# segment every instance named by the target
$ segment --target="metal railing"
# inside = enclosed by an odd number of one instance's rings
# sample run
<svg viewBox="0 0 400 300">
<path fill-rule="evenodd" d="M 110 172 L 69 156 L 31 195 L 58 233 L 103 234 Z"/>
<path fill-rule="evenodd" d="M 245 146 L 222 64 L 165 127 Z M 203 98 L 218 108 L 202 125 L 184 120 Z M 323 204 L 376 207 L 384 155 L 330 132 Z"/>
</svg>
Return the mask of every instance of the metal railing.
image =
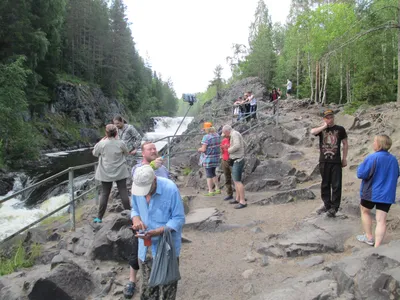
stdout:
<svg viewBox="0 0 400 300">
<path fill-rule="evenodd" d="M 0 200 L 0 204 L 10 200 L 31 190 L 55 179 L 68 173 L 68 192 L 70 201 L 51 212 L 43 216 L 37 220 L 14 233 L 8 236 L 4 239 L 0 241 L 0 244 L 4 243 L 34 226 L 67 207 L 70 206 L 71 231 L 75 231 L 76 227 L 75 202 L 95 190 L 95 203 L 98 204 L 99 200 L 99 194 L 98 185 L 95 179 L 95 186 L 76 197 L 74 191 L 74 171 L 85 168 L 94 167 L 95 173 L 98 162 L 71 167 L 67 169 L 42 180 L 11 195 L 5 197 Z M 205 133 L 195 133 L 191 134 L 183 134 L 171 136 L 166 136 L 152 142 L 155 143 L 167 139 L 167 150 L 166 148 L 167 166 L 168 170 L 170 170 L 170 158 L 175 155 L 187 153 L 196 153 L 198 150 L 189 150 L 171 153 L 171 143 L 173 138 L 178 137 L 184 137 L 201 136 Z M 268 108 L 272 108 L 274 105 L 265 104 L 259 111 Z M 278 105 L 276 105 L 276 125 L 278 125 Z M 251 127 L 243 133 L 243 134 L 260 125 L 258 122 L 256 125 Z M 235 125 L 240 123 L 240 121 L 232 122 L 232 127 Z M 142 156 L 135 156 L 135 158 L 139 158 Z"/>
<path fill-rule="evenodd" d="M 71 231 L 75 231 L 76 227 L 75 204 L 76 201 L 82 198 L 91 192 L 95 190 L 95 201 L 97 205 L 99 200 L 98 186 L 95 179 L 95 186 L 87 191 L 75 197 L 74 188 L 74 171 L 76 170 L 93 167 L 95 172 L 98 162 L 77 166 L 71 167 L 47 178 L 30 186 L 8 196 L 7 196 L 0 200 L 0 204 L 10 200 L 31 190 L 55 179 L 68 173 L 68 180 L 69 202 L 63 205 L 51 212 L 45 215 L 14 233 L 8 236 L 0 242 L 0 244 L 4 243 L 27 230 L 51 216 L 65 208 L 70 206 Z"/>
</svg>

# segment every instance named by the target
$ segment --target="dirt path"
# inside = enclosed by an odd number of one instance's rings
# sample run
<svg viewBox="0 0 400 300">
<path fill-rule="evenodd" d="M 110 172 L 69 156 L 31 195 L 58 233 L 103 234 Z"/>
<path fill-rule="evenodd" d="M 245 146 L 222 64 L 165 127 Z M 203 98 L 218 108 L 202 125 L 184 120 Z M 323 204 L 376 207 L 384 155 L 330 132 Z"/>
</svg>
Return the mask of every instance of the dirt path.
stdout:
<svg viewBox="0 0 400 300">
<path fill-rule="evenodd" d="M 320 205 L 319 200 L 304 201 L 283 205 L 260 206 L 250 205 L 245 209 L 237 210 L 219 197 L 208 198 L 198 195 L 191 203 L 191 209 L 206 207 L 216 207 L 223 215 L 224 223 L 229 224 L 245 225 L 255 221 L 263 222 L 256 226 L 238 228 L 223 232 L 204 232 L 196 230 L 184 230 L 184 236 L 188 238 L 193 242 L 183 245 L 181 255 L 181 271 L 182 279 L 179 284 L 178 299 L 243 299 L 247 297 L 243 290 L 246 284 L 251 283 L 255 293 L 262 291 L 265 284 L 273 285 L 280 282 L 289 277 L 301 274 L 304 270 L 295 264 L 296 260 L 276 260 L 269 258 L 269 266 L 261 266 L 262 257 L 255 252 L 258 243 L 262 242 L 268 234 L 278 234 L 291 229 L 300 221 L 307 216 Z M 242 272 L 250 269 L 255 270 L 249 280 L 242 278 Z M 247 194 L 248 199 L 264 198 L 266 194 Z M 249 263 L 245 259 L 248 254 L 256 258 L 255 262 Z M 253 227 L 258 227 L 263 231 L 259 233 L 251 232 Z M 182 191 L 184 195 L 188 191 Z"/>
</svg>

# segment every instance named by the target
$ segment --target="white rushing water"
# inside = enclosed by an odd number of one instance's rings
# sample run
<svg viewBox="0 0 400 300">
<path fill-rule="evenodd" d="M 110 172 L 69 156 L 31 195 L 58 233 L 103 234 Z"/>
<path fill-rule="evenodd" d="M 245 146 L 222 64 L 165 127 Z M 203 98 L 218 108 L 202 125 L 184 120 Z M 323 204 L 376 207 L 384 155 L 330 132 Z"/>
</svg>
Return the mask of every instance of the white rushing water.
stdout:
<svg viewBox="0 0 400 300">
<path fill-rule="evenodd" d="M 193 117 L 187 117 L 183 121 L 183 118 L 184 117 L 177 117 L 173 118 L 169 117 L 156 117 L 154 119 L 155 123 L 154 132 L 150 132 L 146 133 L 143 139 L 145 141 L 155 141 L 167 136 L 173 136 L 178 128 L 182 120 L 183 122 L 177 133 L 178 136 L 183 133 L 187 128 L 187 127 L 193 119 Z M 163 140 L 155 143 L 158 151 L 167 145 L 168 141 L 167 138 Z"/>
<path fill-rule="evenodd" d="M 14 198 L 1 204 L 0 205 L 0 240 L 1 240 L 33 222 L 61 206 L 69 202 L 69 197 L 65 187 L 68 182 L 62 182 L 58 188 L 53 191 L 46 192 L 48 199 L 33 208 L 29 208 L 25 207 L 23 199 L 27 199 L 30 195 L 25 195 L 21 197 Z M 145 134 L 144 141 L 148 140 L 153 141 L 169 135 L 173 136 L 183 118 L 181 117 L 172 118 L 168 117 L 159 117 L 155 119 L 155 132 L 150 132 Z M 33 183 L 25 180 L 23 174 L 16 177 L 13 189 L 7 196 L 12 194 Z M 62 158 L 77 152 L 84 151 L 88 151 L 88 148 L 82 149 L 68 151 L 64 151 L 46 154 L 46 155 L 55 159 L 58 157 Z M 74 180 L 74 186 L 76 191 L 80 189 L 89 179 L 87 175 L 83 175 Z M 194 119 L 191 117 L 187 117 L 182 124 L 177 134 L 183 133 L 189 124 Z M 161 149 L 167 144 L 167 140 L 156 143 L 157 149 Z M 56 214 L 61 214 L 66 212 L 67 208 Z M 0 200 L 6 196 L 0 197 Z M 25 182 L 25 187 L 22 183 Z"/>
</svg>

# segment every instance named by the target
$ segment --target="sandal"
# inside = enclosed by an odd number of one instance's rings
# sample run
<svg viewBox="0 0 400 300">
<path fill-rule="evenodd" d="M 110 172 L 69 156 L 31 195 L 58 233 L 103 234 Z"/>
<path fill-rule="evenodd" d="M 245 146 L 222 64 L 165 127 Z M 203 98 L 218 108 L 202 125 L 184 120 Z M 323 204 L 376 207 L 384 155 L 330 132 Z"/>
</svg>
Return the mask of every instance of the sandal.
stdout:
<svg viewBox="0 0 400 300">
<path fill-rule="evenodd" d="M 244 204 L 240 203 L 233 208 L 238 209 L 246 208 L 247 206 L 247 204 Z"/>
<path fill-rule="evenodd" d="M 239 204 L 240 202 L 236 200 L 233 200 L 228 203 L 230 204 Z"/>
<path fill-rule="evenodd" d="M 359 241 L 367 244 L 371 246 L 374 246 L 374 239 L 368 240 L 368 239 L 365 234 L 362 235 L 358 235 L 357 234 L 356 239 Z"/>
<path fill-rule="evenodd" d="M 221 194 L 221 190 L 219 189 L 217 190 L 215 190 L 214 194 Z"/>
</svg>

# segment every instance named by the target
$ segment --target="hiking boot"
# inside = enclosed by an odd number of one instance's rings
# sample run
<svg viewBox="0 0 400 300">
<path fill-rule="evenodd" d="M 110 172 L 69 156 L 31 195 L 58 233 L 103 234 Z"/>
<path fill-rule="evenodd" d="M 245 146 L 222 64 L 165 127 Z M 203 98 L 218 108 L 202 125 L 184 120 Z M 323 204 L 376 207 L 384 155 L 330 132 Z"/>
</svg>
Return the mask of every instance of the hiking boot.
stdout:
<svg viewBox="0 0 400 300">
<path fill-rule="evenodd" d="M 316 212 L 319 216 L 320 215 L 327 212 L 328 210 L 323 204 L 321 207 L 316 210 Z"/>
<path fill-rule="evenodd" d="M 327 212 L 327 216 L 332 218 L 336 217 L 336 210 L 333 208 L 329 209 Z"/>
<path fill-rule="evenodd" d="M 123 293 L 124 293 L 124 297 L 127 299 L 131 299 L 133 296 L 135 292 L 136 286 L 137 285 L 133 282 L 129 281 L 129 282 L 125 287 Z"/>
</svg>

